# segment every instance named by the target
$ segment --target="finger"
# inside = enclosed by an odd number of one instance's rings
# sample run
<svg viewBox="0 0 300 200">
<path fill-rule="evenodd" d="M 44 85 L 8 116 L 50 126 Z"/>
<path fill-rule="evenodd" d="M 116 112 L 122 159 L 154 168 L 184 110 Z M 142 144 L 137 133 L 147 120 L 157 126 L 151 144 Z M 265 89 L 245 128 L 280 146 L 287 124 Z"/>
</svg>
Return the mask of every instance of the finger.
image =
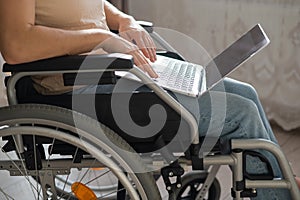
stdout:
<svg viewBox="0 0 300 200">
<path fill-rule="evenodd" d="M 149 63 L 148 63 L 146 67 L 145 65 L 146 70 L 150 76 L 150 77 L 154 78 L 158 78 L 159 76 L 158 75 Z"/>
<path fill-rule="evenodd" d="M 144 47 L 145 48 L 140 48 L 141 51 L 145 57 L 150 59 L 151 57 L 151 55 L 148 49 Z"/>
<path fill-rule="evenodd" d="M 158 78 L 158 74 L 157 74 L 149 63 L 145 63 L 147 64 L 143 64 L 143 66 L 145 70 L 151 78 Z"/>
<path fill-rule="evenodd" d="M 137 43 L 136 44 L 145 56 L 150 59 L 151 55 L 149 49 L 148 51 L 147 45 L 144 40 L 142 36 L 138 36 L 136 40 L 133 40 Z"/>
<path fill-rule="evenodd" d="M 145 40 L 147 45 L 149 54 L 150 54 L 150 58 L 149 59 L 153 62 L 155 62 L 157 58 L 156 57 L 156 47 L 153 41 L 150 37 L 146 36 L 144 40 Z"/>
<path fill-rule="evenodd" d="M 147 72 L 144 66 L 144 64 L 143 64 L 139 55 L 134 54 L 133 56 L 134 58 L 134 64 L 142 70 L 142 71 Z"/>
<path fill-rule="evenodd" d="M 132 42 L 134 44 L 141 50 L 143 54 L 153 62 L 156 60 L 156 52 L 155 45 L 151 38 L 150 37 L 147 32 L 141 31 L 134 32 L 132 31 L 126 31 L 120 33 L 120 36 L 128 41 Z"/>
<path fill-rule="evenodd" d="M 152 51 L 153 47 L 152 45 L 151 47 L 151 44 L 147 36 L 148 35 L 144 35 L 143 40 L 145 44 L 145 46 L 147 53 L 149 56 L 146 58 L 149 58 L 151 62 L 152 62 L 156 61 L 154 60 L 153 49 Z"/>
<path fill-rule="evenodd" d="M 136 60 L 135 62 L 138 67 L 142 69 L 149 74 L 149 76 L 153 78 L 157 78 L 158 76 L 156 72 L 154 71 L 152 67 L 148 61 L 141 52 L 136 55 Z"/>
</svg>

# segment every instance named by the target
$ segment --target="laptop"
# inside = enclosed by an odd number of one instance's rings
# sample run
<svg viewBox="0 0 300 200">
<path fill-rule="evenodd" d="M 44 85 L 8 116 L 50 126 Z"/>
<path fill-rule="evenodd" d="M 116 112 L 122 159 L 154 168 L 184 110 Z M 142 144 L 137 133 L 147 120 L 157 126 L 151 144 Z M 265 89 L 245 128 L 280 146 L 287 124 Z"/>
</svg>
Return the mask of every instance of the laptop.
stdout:
<svg viewBox="0 0 300 200">
<path fill-rule="evenodd" d="M 239 67 L 243 63 L 262 49 L 267 46 L 270 41 L 260 25 L 261 24 L 256 25 L 218 55 L 205 66 L 203 66 L 163 56 L 157 55 L 157 61 L 151 64 L 153 68 L 157 73 L 159 77 L 154 80 L 157 84 L 166 89 L 172 91 L 193 97 L 197 97 L 214 86 L 230 73 Z M 133 80 L 140 81 L 136 76 L 128 72 L 118 72 L 117 75 Z"/>
</svg>

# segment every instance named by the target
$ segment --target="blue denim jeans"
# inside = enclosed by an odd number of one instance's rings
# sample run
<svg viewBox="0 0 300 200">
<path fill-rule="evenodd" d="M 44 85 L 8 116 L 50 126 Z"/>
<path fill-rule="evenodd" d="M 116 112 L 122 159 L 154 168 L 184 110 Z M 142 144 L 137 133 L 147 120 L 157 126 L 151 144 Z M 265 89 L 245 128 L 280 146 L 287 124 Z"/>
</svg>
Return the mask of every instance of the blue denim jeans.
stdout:
<svg viewBox="0 0 300 200">
<path fill-rule="evenodd" d="M 277 143 L 267 118 L 254 88 L 248 84 L 231 79 L 225 78 L 224 80 L 209 91 L 205 93 L 198 98 L 189 97 L 184 95 L 176 94 L 177 100 L 193 114 L 199 123 L 199 130 L 200 136 L 209 135 L 220 138 L 221 143 L 225 143 L 231 139 L 237 138 L 240 139 L 260 138 L 269 140 L 275 143 Z M 275 189 L 258 189 L 258 195 L 255 199 L 271 199 L 275 200 L 290 199 L 287 190 Z M 265 173 L 267 169 L 265 165 L 257 157 L 247 157 L 246 166 L 247 171 L 251 173 Z M 75 94 L 90 93 L 94 92 L 98 93 L 107 93 L 112 92 L 112 88 L 109 86 L 89 86 L 74 91 Z M 274 171 L 275 177 L 282 177 L 277 161 L 269 152 L 259 151 L 261 153 L 268 159 Z M 147 88 L 143 87 L 138 90 L 147 90 Z M 223 153 L 227 153 L 228 149 L 224 149 Z M 128 83 L 133 84 L 130 80 Z"/>
<path fill-rule="evenodd" d="M 199 98 L 200 112 L 200 123 L 199 129 L 200 133 L 210 134 L 205 132 L 207 129 L 207 116 L 209 116 L 217 128 L 220 121 L 215 115 L 211 115 L 207 105 L 208 105 L 212 98 L 218 98 L 220 92 L 221 93 L 226 92 L 226 113 L 225 122 L 221 133 L 220 140 L 227 140 L 237 138 L 260 138 L 269 140 L 277 144 L 277 141 L 273 133 L 267 118 L 254 88 L 248 84 L 227 78 L 222 82 L 224 83 L 217 85 L 210 93 L 212 94 L 205 94 Z M 268 199 L 277 200 L 290 199 L 287 190 L 279 189 L 257 189 L 258 195 L 255 199 Z M 267 170 L 266 168 L 259 159 L 252 157 L 248 157 L 246 164 L 247 171 L 253 173 L 263 173 Z M 275 177 L 282 177 L 278 164 L 273 155 L 267 152 L 259 151 L 261 153 L 269 160 L 273 169 Z M 216 116 L 219 112 L 215 112 Z"/>
</svg>

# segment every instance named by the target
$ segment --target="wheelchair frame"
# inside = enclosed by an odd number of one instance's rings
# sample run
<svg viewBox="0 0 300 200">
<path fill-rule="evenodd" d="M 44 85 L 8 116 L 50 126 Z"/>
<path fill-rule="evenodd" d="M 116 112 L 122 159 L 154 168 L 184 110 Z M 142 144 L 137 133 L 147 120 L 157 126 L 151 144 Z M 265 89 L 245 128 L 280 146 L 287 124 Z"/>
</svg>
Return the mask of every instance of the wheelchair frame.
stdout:
<svg viewBox="0 0 300 200">
<path fill-rule="evenodd" d="M 205 170 L 211 167 L 206 179 L 201 189 L 198 194 L 196 199 L 203 199 L 209 187 L 210 187 L 221 165 L 229 165 L 232 169 L 232 183 L 233 181 L 232 194 L 233 198 L 238 200 L 244 197 L 255 195 L 257 188 L 285 188 L 290 190 L 293 199 L 300 199 L 300 194 L 291 169 L 287 160 L 283 153 L 277 145 L 269 141 L 260 139 L 233 139 L 231 142 L 231 154 L 227 155 L 209 155 L 200 160 Z M 19 71 L 25 66 L 14 66 L 6 64 L 4 66 L 4 70 L 16 69 L 11 76 L 8 81 L 7 90 L 9 105 L 18 105 L 15 89 L 16 83 L 22 78 L 26 76 L 65 73 L 83 73 L 87 72 L 92 73 L 101 73 L 109 71 L 129 71 L 141 79 L 143 83 L 155 92 L 159 97 L 179 114 L 180 114 L 183 119 L 187 121 L 191 131 L 191 137 L 193 141 L 190 148 L 190 152 L 195 156 L 198 156 L 197 148 L 200 144 L 198 132 L 198 125 L 193 115 L 165 91 L 139 69 L 133 66 L 131 57 L 117 54 L 110 55 L 110 59 L 119 59 L 119 57 L 125 58 L 128 62 L 123 66 L 102 69 L 97 66 L 93 68 L 93 66 L 87 69 L 71 68 L 63 68 L 63 70 L 58 71 L 42 70 L 44 71 L 34 70 Z M 281 180 L 251 180 L 244 177 L 243 170 L 243 154 L 245 150 L 252 150 L 255 149 L 262 149 L 270 152 L 276 157 L 282 172 L 284 178 Z M 152 25 L 146 24 L 145 28 L 153 38 L 157 42 L 168 51 L 172 52 L 176 52 L 174 48 L 167 43 L 166 41 L 153 31 Z M 16 134 L 15 139 L 19 153 L 24 153 L 24 148 L 23 141 L 21 135 Z M 188 160 L 185 158 L 178 158 L 178 164 L 187 164 L 193 166 L 200 161 L 196 159 Z M 170 184 L 165 186 L 170 193 L 170 199 L 174 185 Z M 95 58 L 95 62 L 101 61 L 101 57 L 108 59 L 103 56 L 99 56 L 99 58 Z M 149 165 L 153 165 L 153 161 L 149 159 Z M 38 61 L 31 64 L 36 65 L 40 62 Z M 174 174 L 169 174 L 168 178 L 174 176 Z M 174 186 L 179 188 L 182 186 L 177 184 Z M 53 59 L 54 64 L 57 58 Z M 40 64 L 44 64 L 42 60 Z M 6 169 L 10 170 L 8 166 Z"/>
</svg>

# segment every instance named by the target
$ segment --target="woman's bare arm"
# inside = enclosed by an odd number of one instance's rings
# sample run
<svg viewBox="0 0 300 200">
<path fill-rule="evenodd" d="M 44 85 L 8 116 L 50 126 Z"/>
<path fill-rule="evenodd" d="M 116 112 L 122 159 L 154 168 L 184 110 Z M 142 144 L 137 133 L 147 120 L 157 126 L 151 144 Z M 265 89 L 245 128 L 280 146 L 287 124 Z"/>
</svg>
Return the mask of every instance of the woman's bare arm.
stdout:
<svg viewBox="0 0 300 200">
<path fill-rule="evenodd" d="M 109 31 L 101 29 L 91 29 L 71 31 L 43 26 L 35 25 L 35 0 L 0 0 L 0 50 L 2 55 L 7 63 L 15 64 L 33 61 L 53 57 L 65 55 L 71 55 L 89 52 L 96 47 L 100 47 L 106 50 L 110 53 L 114 52 L 131 54 L 134 58 L 135 64 L 137 65 L 143 70 L 153 77 L 157 77 L 157 76 L 136 45 L 124 39 Z"/>
<path fill-rule="evenodd" d="M 27 62 L 56 56 L 85 53 L 91 50 L 103 41 L 113 36 L 113 33 L 100 29 L 93 29 L 74 31 L 70 31 L 42 26 L 38 26 L 34 24 L 35 20 L 35 0 L 0 0 L 0 50 L 6 62 L 13 64 Z"/>
<path fill-rule="evenodd" d="M 104 6 L 107 22 L 108 25 L 111 30 L 119 30 L 120 24 L 124 23 L 128 23 L 134 19 L 132 16 L 128 15 L 117 9 L 117 8 L 107 1 L 104 1 Z"/>
</svg>

